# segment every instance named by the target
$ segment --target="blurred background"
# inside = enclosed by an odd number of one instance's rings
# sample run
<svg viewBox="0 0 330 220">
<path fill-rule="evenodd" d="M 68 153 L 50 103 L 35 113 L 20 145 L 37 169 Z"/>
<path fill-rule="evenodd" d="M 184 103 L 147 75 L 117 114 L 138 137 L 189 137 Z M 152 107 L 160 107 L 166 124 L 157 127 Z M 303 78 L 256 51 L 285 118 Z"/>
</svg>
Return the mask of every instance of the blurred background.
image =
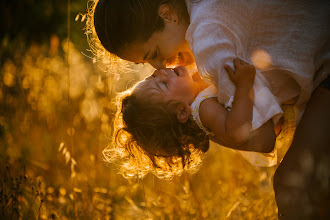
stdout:
<svg viewBox="0 0 330 220">
<path fill-rule="evenodd" d="M 154 70 L 149 65 L 130 65 L 124 70 L 119 70 L 115 73 L 107 71 L 103 64 L 96 61 L 89 49 L 84 29 L 88 4 L 87 0 L 42 0 L 23 0 L 19 1 L 4 0 L 0 2 L 0 27 L 0 121 L 0 219 L 277 219 L 277 210 L 272 185 L 273 169 L 253 167 L 238 154 L 228 149 L 211 147 L 206 155 L 201 169 L 196 174 L 185 174 L 170 181 L 160 180 L 149 174 L 144 180 L 134 179 L 126 180 L 119 174 L 115 164 L 106 164 L 102 157 L 102 150 L 108 145 L 112 130 L 111 124 L 115 109 L 112 100 L 116 92 L 122 91 Z"/>
</svg>

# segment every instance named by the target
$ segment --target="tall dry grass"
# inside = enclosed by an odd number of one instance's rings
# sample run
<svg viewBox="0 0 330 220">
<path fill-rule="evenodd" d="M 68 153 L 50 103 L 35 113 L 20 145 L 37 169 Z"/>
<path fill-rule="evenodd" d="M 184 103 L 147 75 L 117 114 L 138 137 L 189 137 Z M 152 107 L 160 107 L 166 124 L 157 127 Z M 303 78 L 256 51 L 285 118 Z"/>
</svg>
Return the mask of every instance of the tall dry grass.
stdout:
<svg viewBox="0 0 330 220">
<path fill-rule="evenodd" d="M 149 174 L 142 180 L 136 179 L 126 180 L 119 174 L 115 164 L 106 165 L 103 160 L 101 151 L 107 146 L 112 129 L 111 124 L 115 108 L 111 101 L 116 91 L 121 91 L 153 70 L 149 67 L 138 66 L 129 71 L 130 65 L 124 72 L 118 70 L 117 74 L 108 74 L 102 71 L 105 67 L 99 63 L 95 64 L 75 49 L 74 45 L 70 43 L 69 56 L 70 74 L 67 74 L 66 58 L 68 49 L 66 43 L 61 44 L 54 35 L 48 45 L 33 45 L 26 51 L 13 51 L 13 58 L 7 59 L 1 67 L 0 88 L 0 175 L 0 219 L 277 219 L 277 212 L 271 180 L 273 169 L 253 167 L 239 155 L 228 149 L 211 146 L 199 171 L 193 175 L 185 173 L 180 177 L 176 177 L 171 181 L 160 180 Z"/>
</svg>

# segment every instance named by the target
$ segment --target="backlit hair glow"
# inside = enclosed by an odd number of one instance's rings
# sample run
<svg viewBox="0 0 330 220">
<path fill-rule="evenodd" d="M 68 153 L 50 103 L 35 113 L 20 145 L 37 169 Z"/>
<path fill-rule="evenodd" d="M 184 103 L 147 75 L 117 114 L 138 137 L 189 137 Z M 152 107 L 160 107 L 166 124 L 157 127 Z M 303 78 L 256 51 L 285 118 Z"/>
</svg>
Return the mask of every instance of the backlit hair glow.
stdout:
<svg viewBox="0 0 330 220">
<path fill-rule="evenodd" d="M 175 146 L 167 151 L 159 148 L 153 144 L 158 142 L 153 140 L 153 135 L 144 138 L 149 140 L 138 140 L 134 137 L 143 138 L 142 134 L 134 134 L 139 131 L 139 120 L 131 122 L 129 123 L 136 123 L 138 124 L 133 124 L 134 128 L 130 129 L 132 125 L 128 126 L 125 122 L 125 120 L 129 121 L 129 119 L 123 119 L 122 106 L 126 99 L 135 98 L 132 94 L 134 87 L 119 94 L 116 99 L 117 110 L 114 121 L 114 134 L 110 146 L 103 150 L 103 154 L 106 162 L 119 164 L 119 173 L 123 175 L 126 178 L 131 178 L 135 177 L 142 178 L 148 173 L 152 173 L 159 178 L 164 179 L 171 179 L 175 176 L 179 176 L 185 171 L 192 173 L 196 172 L 201 164 L 203 155 L 203 152 L 206 152 L 208 148 L 208 138 L 201 132 L 197 135 L 196 140 L 192 140 L 191 136 L 182 135 L 180 139 L 187 143 L 184 148 Z M 174 146 L 176 138 L 168 141 L 170 147 L 173 142 Z M 145 143 L 151 143 L 151 146 L 140 146 Z M 150 132 L 154 134 L 151 130 L 145 131 L 144 132 L 148 134 Z M 165 143 L 166 139 L 161 141 Z M 153 132 L 158 132 L 158 129 Z M 142 111 L 148 111 L 148 107 L 147 110 Z"/>
</svg>

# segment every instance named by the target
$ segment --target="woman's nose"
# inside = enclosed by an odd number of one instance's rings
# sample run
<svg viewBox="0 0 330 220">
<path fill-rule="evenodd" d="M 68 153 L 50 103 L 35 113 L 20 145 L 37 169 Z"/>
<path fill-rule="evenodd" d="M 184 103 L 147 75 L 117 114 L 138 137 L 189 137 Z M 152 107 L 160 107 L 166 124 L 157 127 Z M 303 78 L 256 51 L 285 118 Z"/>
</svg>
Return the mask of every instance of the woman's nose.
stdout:
<svg viewBox="0 0 330 220">
<path fill-rule="evenodd" d="M 157 59 L 159 60 L 149 61 L 149 63 L 150 65 L 157 69 L 167 68 L 166 67 L 166 63 L 165 59 Z"/>
</svg>

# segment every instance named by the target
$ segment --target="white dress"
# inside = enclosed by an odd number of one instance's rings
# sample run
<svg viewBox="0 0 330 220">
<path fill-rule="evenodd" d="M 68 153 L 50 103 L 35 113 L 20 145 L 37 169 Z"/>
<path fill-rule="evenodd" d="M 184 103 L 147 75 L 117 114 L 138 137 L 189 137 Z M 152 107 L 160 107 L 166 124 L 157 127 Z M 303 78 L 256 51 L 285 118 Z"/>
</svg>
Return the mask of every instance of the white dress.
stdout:
<svg viewBox="0 0 330 220">
<path fill-rule="evenodd" d="M 254 130 L 272 118 L 276 124 L 277 117 L 282 113 L 279 105 L 286 101 L 299 95 L 299 98 L 295 105 L 296 118 L 299 119 L 308 100 L 313 90 L 330 74 L 330 4 L 326 1 L 298 0 L 264 0 L 202 0 L 198 1 L 186 0 L 191 22 L 186 33 L 186 38 L 193 52 L 199 73 L 206 82 L 214 84 L 218 90 L 217 98 L 220 103 L 229 105 L 235 91 L 234 85 L 230 80 L 224 68 L 224 64 L 232 65 L 232 61 L 237 57 L 255 65 L 257 69 L 254 87 L 255 93 L 255 104 L 253 110 L 253 118 L 252 125 Z"/>
<path fill-rule="evenodd" d="M 283 126 L 282 131 L 278 137 L 277 137 L 275 145 L 273 151 L 269 153 L 261 153 L 249 151 L 233 150 L 234 152 L 238 153 L 250 163 L 253 165 L 263 167 L 271 167 L 279 164 L 283 158 L 291 143 L 293 138 L 295 127 L 295 121 L 290 118 L 290 109 L 285 108 L 285 115 L 284 113 L 285 122 Z M 196 122 L 199 127 L 208 135 L 214 136 L 214 133 L 209 131 L 203 125 L 200 119 L 199 113 L 200 105 L 204 100 L 213 97 L 217 97 L 217 89 L 211 85 L 198 94 L 191 105 L 192 113 L 191 111 L 191 116 Z M 210 141 L 210 146 L 218 144 Z M 226 108 L 229 110 L 229 107 Z"/>
</svg>

